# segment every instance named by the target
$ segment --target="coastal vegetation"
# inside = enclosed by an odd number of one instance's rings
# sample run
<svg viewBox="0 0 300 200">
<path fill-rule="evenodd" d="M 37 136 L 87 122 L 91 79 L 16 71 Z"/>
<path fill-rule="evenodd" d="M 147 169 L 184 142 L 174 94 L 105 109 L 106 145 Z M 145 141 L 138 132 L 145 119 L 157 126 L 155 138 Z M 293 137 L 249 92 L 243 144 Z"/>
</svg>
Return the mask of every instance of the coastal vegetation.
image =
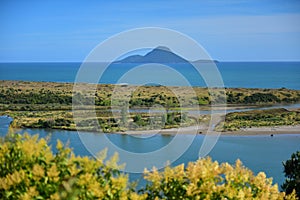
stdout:
<svg viewBox="0 0 300 200">
<path fill-rule="evenodd" d="M 283 88 L 279 89 L 259 89 L 229 88 L 225 89 L 225 95 L 223 90 L 217 88 L 208 90 L 207 88 L 193 87 L 194 94 L 190 94 L 187 87 L 178 87 L 174 86 L 170 87 L 160 86 L 126 86 L 119 86 L 117 97 L 122 97 L 127 96 L 128 91 L 134 91 L 130 96 L 129 107 L 149 107 L 156 104 L 169 107 L 192 107 L 198 105 L 209 105 L 213 102 L 224 102 L 229 104 L 264 105 L 278 103 L 291 103 L 300 102 L 300 91 L 287 89 Z M 73 91 L 73 83 L 37 82 L 10 81 L 0 81 L 0 110 L 62 110 L 71 109 L 73 95 L 85 105 L 95 102 L 96 107 L 108 107 L 116 105 L 110 101 L 116 86 L 112 85 L 102 84 L 97 85 L 97 89 L 92 97 L 86 95 L 79 92 Z M 86 87 L 93 87 L 86 84 L 82 84 Z M 226 102 L 222 99 L 226 96 Z M 113 100 L 118 102 L 118 99 Z"/>
<path fill-rule="evenodd" d="M 226 103 L 230 106 L 265 106 L 280 103 L 291 103 L 300 102 L 300 91 L 287 89 L 283 88 L 279 89 L 257 89 L 227 88 L 224 90 L 216 88 L 204 88 L 196 87 L 192 88 L 193 94 L 190 91 L 191 88 L 181 87 L 118 85 L 100 84 L 96 85 L 88 84 L 81 84 L 88 92 L 73 91 L 73 83 L 36 82 L 16 81 L 0 81 L 0 114 L 12 116 L 14 120 L 11 126 L 21 128 L 50 128 L 72 130 L 85 130 L 89 131 L 100 130 L 104 132 L 122 132 L 128 130 L 146 130 L 159 128 L 175 128 L 181 126 L 191 126 L 202 120 L 185 112 L 194 108 L 209 109 L 212 103 L 217 103 L 221 106 Z M 223 130 L 237 130 L 242 127 L 284 125 L 289 125 L 298 124 L 298 116 L 297 112 L 292 112 L 276 110 L 278 113 L 274 110 L 269 112 L 269 116 L 260 115 L 264 120 L 253 117 L 247 117 L 237 113 L 227 115 Z M 73 104 L 77 105 L 76 110 L 80 117 L 75 123 L 73 118 L 72 107 Z M 94 109 L 96 110 L 96 117 L 90 117 Z M 127 105 L 124 105 L 124 96 L 128 99 Z M 130 108 L 131 112 L 125 112 L 123 108 Z M 135 109 L 144 109 L 143 112 L 135 112 Z M 150 109 L 156 110 L 151 114 Z M 91 90 L 96 87 L 95 91 Z M 208 118 L 204 116 L 201 118 Z"/>
<path fill-rule="evenodd" d="M 71 149 L 65 146 L 59 140 L 55 148 L 51 149 L 44 138 L 39 139 L 37 135 L 31 136 L 26 134 L 22 135 L 11 133 L 0 141 L 0 199 L 6 200 L 15 199 L 127 199 L 204 199 L 276 199 L 281 200 L 296 199 L 295 192 L 288 195 L 278 190 L 278 186 L 272 184 L 272 179 L 266 177 L 265 173 L 261 172 L 256 175 L 251 171 L 242 165 L 241 161 L 237 160 L 234 166 L 227 163 L 220 164 L 216 161 L 213 161 L 209 158 L 204 158 L 194 162 L 190 162 L 186 167 L 182 164 L 174 167 L 166 167 L 163 171 L 159 171 L 155 168 L 150 171 L 145 170 L 144 177 L 146 185 L 137 190 L 135 184 L 128 181 L 128 176 L 121 172 L 122 166 L 118 164 L 118 156 L 116 155 L 109 159 L 105 159 L 107 154 L 103 151 L 95 158 L 75 156 Z"/>
<path fill-rule="evenodd" d="M 129 130 L 147 130 L 172 128 L 195 125 L 197 118 L 189 117 L 187 114 L 178 112 L 160 113 L 130 113 L 130 114 L 119 112 L 114 113 L 104 110 L 97 110 L 97 118 L 87 118 L 89 111 L 83 111 L 80 119 L 77 119 L 77 123 L 74 122 L 72 111 L 10 111 L 2 112 L 3 115 L 8 115 L 14 119 L 10 126 L 13 128 L 46 128 L 70 130 L 102 131 L 105 132 L 121 132 Z"/>
<path fill-rule="evenodd" d="M 271 127 L 281 126 L 285 125 L 289 125 L 291 126 L 300 124 L 300 112 L 299 110 L 295 110 L 291 111 L 283 108 L 275 108 L 277 109 L 258 110 L 254 110 L 242 112 L 238 112 L 228 113 L 225 117 L 225 122 L 218 125 L 218 129 L 224 131 L 235 131 L 243 128 L 260 127 L 266 126 Z"/>
</svg>

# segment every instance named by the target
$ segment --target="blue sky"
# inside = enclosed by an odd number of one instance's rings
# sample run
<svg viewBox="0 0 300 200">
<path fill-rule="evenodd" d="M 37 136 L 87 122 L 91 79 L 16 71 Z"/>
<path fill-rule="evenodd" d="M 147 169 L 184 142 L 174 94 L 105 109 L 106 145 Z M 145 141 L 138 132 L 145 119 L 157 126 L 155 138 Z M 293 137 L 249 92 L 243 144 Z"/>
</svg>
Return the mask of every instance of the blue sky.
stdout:
<svg viewBox="0 0 300 200">
<path fill-rule="evenodd" d="M 235 0 L 223 1 L 219 0 L 193 1 L 174 0 L 170 1 L 163 0 L 145 1 L 103 1 L 99 0 L 79 1 L 46 1 L 30 0 L 26 1 L 18 0 L 0 0 L 0 62 L 43 61 L 82 61 L 95 46 L 112 35 L 129 29 L 153 26 L 173 29 L 181 32 L 193 38 L 203 46 L 213 59 L 224 61 L 300 61 L 300 0 Z"/>
</svg>

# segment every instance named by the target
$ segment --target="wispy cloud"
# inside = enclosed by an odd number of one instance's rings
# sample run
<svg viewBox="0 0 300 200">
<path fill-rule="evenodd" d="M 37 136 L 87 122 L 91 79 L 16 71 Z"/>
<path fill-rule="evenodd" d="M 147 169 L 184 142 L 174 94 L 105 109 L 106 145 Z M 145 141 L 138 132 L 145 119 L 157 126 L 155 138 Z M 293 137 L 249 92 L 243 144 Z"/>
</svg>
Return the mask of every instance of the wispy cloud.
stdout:
<svg viewBox="0 0 300 200">
<path fill-rule="evenodd" d="M 248 35 L 255 34 L 294 33 L 300 33 L 300 14 L 280 14 L 276 15 L 242 16 L 238 16 L 212 17 L 206 18 L 200 17 L 185 19 L 179 19 L 175 21 L 164 21 L 160 22 L 161 26 L 166 26 L 182 30 L 188 30 L 188 32 L 194 32 L 210 34 L 246 34 Z"/>
</svg>

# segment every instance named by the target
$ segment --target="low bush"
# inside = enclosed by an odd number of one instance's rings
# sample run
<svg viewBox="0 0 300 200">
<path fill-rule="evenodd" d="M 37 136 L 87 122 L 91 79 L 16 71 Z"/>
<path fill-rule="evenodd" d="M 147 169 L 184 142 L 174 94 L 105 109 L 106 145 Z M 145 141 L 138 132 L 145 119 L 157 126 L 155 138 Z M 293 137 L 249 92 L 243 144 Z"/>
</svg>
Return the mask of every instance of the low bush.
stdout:
<svg viewBox="0 0 300 200">
<path fill-rule="evenodd" d="M 52 152 L 45 139 L 38 139 L 37 135 L 34 136 L 13 134 L 10 134 L 1 140 L 0 145 L 0 199 L 95 199 L 296 199 L 295 192 L 292 193 L 287 197 L 284 192 L 279 192 L 277 185 L 272 185 L 272 179 L 266 178 L 266 175 L 262 172 L 255 176 L 250 170 L 245 168 L 239 160 L 233 166 L 226 163 L 220 165 L 209 158 L 201 159 L 195 162 L 189 163 L 186 169 L 183 164 L 172 168 L 167 166 L 164 171 L 160 172 L 154 168 L 152 172 L 145 171 L 146 186 L 138 191 L 129 185 L 128 177 L 120 172 L 120 167 L 117 163 L 117 156 L 112 157 L 111 159 L 105 162 L 105 151 L 99 154 L 97 159 L 86 157 L 75 156 L 71 150 L 58 141 L 56 147 L 56 152 Z"/>
<path fill-rule="evenodd" d="M 44 139 L 38 139 L 38 135 L 30 136 L 26 134 L 24 136 L 12 134 L 1 141 L 0 152 L 0 199 L 69 199 L 133 199 L 138 195 L 128 188 L 128 179 L 126 175 L 120 173 L 119 168 L 116 164 L 117 156 L 115 156 L 110 160 L 104 164 L 105 152 L 102 152 L 97 159 L 85 157 L 75 156 L 69 148 L 64 147 L 62 143 L 58 141 L 56 147 L 57 151 L 54 155 Z"/>
<path fill-rule="evenodd" d="M 300 151 L 297 151 L 290 156 L 292 157 L 283 163 L 284 169 L 284 171 L 286 179 L 282 186 L 282 189 L 288 194 L 292 193 L 295 190 L 298 197 L 299 199 L 300 197 Z"/>
</svg>

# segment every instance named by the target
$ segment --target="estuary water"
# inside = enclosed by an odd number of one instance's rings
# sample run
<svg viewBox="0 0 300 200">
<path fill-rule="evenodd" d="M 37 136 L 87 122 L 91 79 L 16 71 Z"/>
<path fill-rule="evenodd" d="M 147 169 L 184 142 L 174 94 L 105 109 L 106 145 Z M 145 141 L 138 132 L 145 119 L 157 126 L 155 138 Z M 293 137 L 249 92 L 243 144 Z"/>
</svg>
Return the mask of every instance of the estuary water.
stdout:
<svg viewBox="0 0 300 200">
<path fill-rule="evenodd" d="M 273 177 L 274 183 L 282 184 L 284 180 L 283 167 L 282 162 L 290 158 L 291 154 L 300 149 L 300 130 L 298 134 L 281 134 L 271 137 L 270 135 L 246 136 L 237 136 L 221 135 L 215 146 L 208 155 L 214 160 L 221 162 L 228 162 L 232 164 L 239 158 L 246 166 L 256 173 L 263 171 L 266 173 L 268 177 Z M 39 134 L 40 137 L 49 138 L 49 144 L 54 147 L 58 139 L 65 143 L 68 142 L 70 146 L 74 151 L 76 155 L 87 156 L 93 156 L 90 152 L 89 146 L 85 146 L 82 142 L 91 139 L 93 143 L 99 141 L 98 150 L 105 149 L 105 144 L 100 144 L 104 139 L 124 150 L 135 153 L 148 153 L 158 150 L 167 145 L 174 139 L 174 136 L 166 135 L 155 135 L 148 138 L 117 134 L 106 134 L 87 132 L 82 132 L 79 134 L 75 131 L 71 131 L 43 129 L 22 129 L 17 131 L 20 133 Z M 189 135 L 178 135 L 179 139 L 183 142 L 191 137 L 194 137 L 193 142 L 186 151 L 182 152 L 182 155 L 172 164 L 172 166 L 197 160 L 198 158 L 199 149 L 203 143 L 204 135 L 196 135 L 196 137 Z M 11 119 L 3 115 L 0 119 L 0 136 L 4 136 L 7 131 L 9 123 Z M 156 163 L 165 163 L 167 162 L 171 152 L 167 152 L 160 156 Z M 142 174 L 137 173 L 128 174 L 131 180 L 137 180 L 141 178 Z M 143 160 L 136 160 L 136 162 L 143 162 Z M 127 160 L 120 158 L 121 162 Z"/>
</svg>

